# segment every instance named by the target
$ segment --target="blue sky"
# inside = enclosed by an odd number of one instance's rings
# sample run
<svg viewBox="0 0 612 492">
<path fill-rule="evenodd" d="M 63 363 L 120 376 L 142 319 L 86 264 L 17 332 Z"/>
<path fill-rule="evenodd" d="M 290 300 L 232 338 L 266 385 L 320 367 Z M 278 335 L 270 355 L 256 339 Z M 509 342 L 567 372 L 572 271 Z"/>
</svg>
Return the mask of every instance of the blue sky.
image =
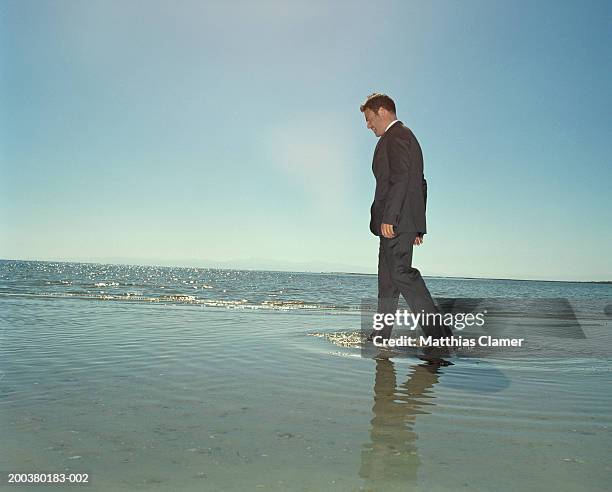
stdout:
<svg viewBox="0 0 612 492">
<path fill-rule="evenodd" d="M 383 91 L 395 98 L 400 119 L 414 131 L 422 146 L 429 185 L 428 232 L 424 245 L 415 250 L 414 264 L 426 275 L 583 280 L 612 279 L 611 183 L 612 45 L 611 2 L 482 1 L 380 2 L 4 1 L 0 8 L 1 91 L 0 258 L 153 262 L 375 272 L 378 242 L 369 232 L 369 208 L 375 187 L 370 165 L 376 138 L 366 128 L 358 106 L 370 92 Z"/>
</svg>

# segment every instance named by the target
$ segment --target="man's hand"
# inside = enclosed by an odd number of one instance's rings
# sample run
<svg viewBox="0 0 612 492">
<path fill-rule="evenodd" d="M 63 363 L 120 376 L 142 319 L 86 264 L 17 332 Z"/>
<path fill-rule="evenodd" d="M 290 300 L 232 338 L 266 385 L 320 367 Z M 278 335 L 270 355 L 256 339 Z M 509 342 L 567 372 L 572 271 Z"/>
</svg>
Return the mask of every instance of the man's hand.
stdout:
<svg viewBox="0 0 612 492">
<path fill-rule="evenodd" d="M 390 239 L 394 237 L 395 237 L 395 233 L 393 229 L 394 226 L 390 224 L 382 223 L 381 226 L 381 232 L 384 237 Z"/>
<path fill-rule="evenodd" d="M 417 246 L 422 244 L 424 240 L 424 237 L 421 235 L 417 235 L 415 239 L 413 244 Z"/>
</svg>

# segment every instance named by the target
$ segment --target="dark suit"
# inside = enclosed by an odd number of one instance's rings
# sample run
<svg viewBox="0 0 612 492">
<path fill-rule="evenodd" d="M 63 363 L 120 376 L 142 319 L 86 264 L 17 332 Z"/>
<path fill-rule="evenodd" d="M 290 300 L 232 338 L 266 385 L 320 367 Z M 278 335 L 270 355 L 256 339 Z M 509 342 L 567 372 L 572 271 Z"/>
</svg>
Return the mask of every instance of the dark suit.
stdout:
<svg viewBox="0 0 612 492">
<path fill-rule="evenodd" d="M 381 235 L 381 223 L 394 224 L 396 233 L 411 232 L 426 233 L 425 207 L 427 195 L 427 183 L 423 174 L 423 160 L 421 148 L 412 131 L 403 125 L 401 121 L 397 121 L 381 136 L 375 150 L 372 167 L 376 180 L 376 187 L 374 199 L 371 208 L 370 231 L 377 236 Z"/>
<path fill-rule="evenodd" d="M 378 269 L 378 313 L 396 313 L 400 292 L 405 299 L 413 313 L 439 313 L 418 269 L 412 267 L 413 244 L 416 237 L 426 233 L 425 206 L 427 191 L 427 185 L 423 173 L 423 161 L 421 148 L 412 131 L 398 121 L 393 124 L 380 138 L 375 151 L 373 161 L 373 170 L 376 180 L 376 189 L 374 201 L 371 208 L 370 230 L 380 238 Z M 452 335 L 452 331 L 442 324 L 420 325 L 425 335 L 439 337 Z M 395 228 L 395 237 L 390 239 L 383 237 L 380 230 L 381 223 L 392 224 Z M 379 334 L 386 339 L 390 338 L 393 325 L 384 327 Z"/>
</svg>

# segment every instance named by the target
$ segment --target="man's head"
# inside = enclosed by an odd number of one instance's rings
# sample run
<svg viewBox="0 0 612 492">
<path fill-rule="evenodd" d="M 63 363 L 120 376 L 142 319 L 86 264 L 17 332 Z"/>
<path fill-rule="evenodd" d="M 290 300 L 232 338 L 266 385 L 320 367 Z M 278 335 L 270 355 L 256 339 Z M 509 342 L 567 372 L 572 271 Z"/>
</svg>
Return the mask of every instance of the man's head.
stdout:
<svg viewBox="0 0 612 492">
<path fill-rule="evenodd" d="M 360 107 L 360 111 L 363 112 L 367 124 L 367 128 L 373 131 L 378 138 L 383 135 L 388 125 L 396 119 L 396 109 L 394 101 L 387 95 L 379 93 L 375 93 L 368 96 L 366 100 Z"/>
</svg>

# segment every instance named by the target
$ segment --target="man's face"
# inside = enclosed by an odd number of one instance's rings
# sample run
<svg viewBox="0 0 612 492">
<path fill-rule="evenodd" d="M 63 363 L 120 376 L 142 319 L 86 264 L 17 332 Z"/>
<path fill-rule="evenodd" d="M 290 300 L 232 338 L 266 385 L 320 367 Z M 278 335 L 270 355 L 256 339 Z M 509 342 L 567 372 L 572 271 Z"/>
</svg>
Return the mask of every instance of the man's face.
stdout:
<svg viewBox="0 0 612 492">
<path fill-rule="evenodd" d="M 373 131 L 376 136 L 379 137 L 383 135 L 387 125 L 383 114 L 384 112 L 384 108 L 380 108 L 377 113 L 368 108 L 364 109 L 364 116 L 367 124 L 367 128 Z"/>
</svg>

